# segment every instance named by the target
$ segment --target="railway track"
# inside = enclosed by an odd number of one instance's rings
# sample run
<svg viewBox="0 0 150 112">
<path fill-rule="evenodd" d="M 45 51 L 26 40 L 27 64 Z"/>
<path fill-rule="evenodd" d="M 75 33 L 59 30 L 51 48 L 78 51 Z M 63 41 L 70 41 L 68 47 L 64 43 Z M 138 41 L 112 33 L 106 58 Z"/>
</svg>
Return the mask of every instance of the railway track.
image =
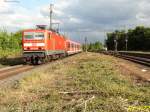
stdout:
<svg viewBox="0 0 150 112">
<path fill-rule="evenodd" d="M 111 51 L 107 52 L 100 52 L 106 55 L 111 55 L 111 56 L 123 59 L 128 60 L 132 62 L 138 63 L 140 65 L 136 66 L 134 65 L 136 64 L 128 63 L 129 62 L 125 63 L 124 61 L 120 61 L 120 63 L 118 63 L 119 67 L 120 67 L 122 72 L 124 73 L 122 74 L 126 73 L 130 75 L 132 74 L 132 75 L 136 77 L 134 78 L 133 79 L 137 81 L 136 82 L 140 83 L 138 82 L 143 82 L 150 83 L 150 75 L 149 77 L 150 71 L 149 72 L 150 62 L 150 53 L 138 52 L 116 52 Z"/>
<path fill-rule="evenodd" d="M 111 55 L 121 58 L 131 61 L 136 62 L 136 63 L 144 65 L 150 67 L 150 54 L 148 53 L 143 53 L 139 52 L 141 53 L 137 52 L 115 52 L 111 51 L 109 52 L 103 52 L 104 54 Z"/>
<path fill-rule="evenodd" d="M 59 61 L 57 60 L 61 60 L 64 58 L 59 58 L 61 59 L 57 59 L 51 60 L 51 61 L 44 64 L 38 65 L 33 66 L 35 65 L 30 66 L 32 65 L 18 65 L 9 67 L 3 68 L 0 69 L 0 80 L 6 79 L 10 77 L 14 76 L 27 71 L 35 68 L 42 67 L 43 65 L 47 65 L 51 63 L 52 62 Z M 73 56 L 74 55 L 70 55 L 69 57 Z M 63 57 L 66 58 L 68 57 Z"/>
<path fill-rule="evenodd" d="M 134 56 L 122 55 L 118 55 L 120 56 L 116 56 L 118 57 L 132 61 L 140 64 L 145 65 L 150 67 L 150 59 L 144 58 Z"/>
<path fill-rule="evenodd" d="M 34 66 L 26 65 L 18 65 L 16 66 L 8 67 L 0 69 L 0 80 L 6 79 L 7 78 L 18 74 L 32 69 L 34 68 Z"/>
</svg>

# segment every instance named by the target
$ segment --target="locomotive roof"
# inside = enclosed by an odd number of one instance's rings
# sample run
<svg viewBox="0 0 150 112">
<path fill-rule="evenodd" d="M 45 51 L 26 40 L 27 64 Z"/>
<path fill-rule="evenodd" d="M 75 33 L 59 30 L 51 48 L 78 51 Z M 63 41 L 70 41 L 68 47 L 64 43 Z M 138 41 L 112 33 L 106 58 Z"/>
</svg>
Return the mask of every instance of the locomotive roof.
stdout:
<svg viewBox="0 0 150 112">
<path fill-rule="evenodd" d="M 69 39 L 66 40 L 66 41 L 76 44 L 80 45 L 80 43 L 73 41 Z"/>
</svg>

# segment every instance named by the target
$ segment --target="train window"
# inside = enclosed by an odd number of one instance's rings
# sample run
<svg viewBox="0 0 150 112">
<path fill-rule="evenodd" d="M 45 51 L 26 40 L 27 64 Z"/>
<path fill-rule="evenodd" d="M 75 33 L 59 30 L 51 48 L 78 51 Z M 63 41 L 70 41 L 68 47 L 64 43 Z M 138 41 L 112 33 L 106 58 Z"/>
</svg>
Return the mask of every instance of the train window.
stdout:
<svg viewBox="0 0 150 112">
<path fill-rule="evenodd" d="M 70 43 L 68 43 L 68 48 L 70 48 Z"/>
<path fill-rule="evenodd" d="M 72 48 L 74 48 L 74 44 L 71 44 Z"/>
<path fill-rule="evenodd" d="M 44 39 L 44 33 L 35 33 L 34 38 L 37 39 Z"/>
<path fill-rule="evenodd" d="M 33 39 L 34 37 L 34 33 L 32 32 L 25 32 L 24 34 L 24 38 L 27 39 Z"/>
</svg>

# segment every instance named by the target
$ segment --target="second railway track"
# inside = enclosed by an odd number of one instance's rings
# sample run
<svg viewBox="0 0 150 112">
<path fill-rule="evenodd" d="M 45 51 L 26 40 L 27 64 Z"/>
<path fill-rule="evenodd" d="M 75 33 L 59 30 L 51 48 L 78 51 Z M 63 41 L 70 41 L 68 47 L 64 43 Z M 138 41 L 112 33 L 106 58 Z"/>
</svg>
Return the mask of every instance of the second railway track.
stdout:
<svg viewBox="0 0 150 112">
<path fill-rule="evenodd" d="M 18 65 L 16 66 L 8 67 L 0 69 L 0 80 L 6 79 L 7 78 L 18 74 L 32 69 L 34 68 L 34 66 L 24 65 Z"/>
<path fill-rule="evenodd" d="M 115 56 L 121 58 L 131 61 L 138 63 L 142 65 L 144 65 L 150 67 L 150 54 L 149 53 L 145 53 L 131 52 L 121 52 L 123 51 L 119 52 L 107 51 L 109 52 L 101 52 L 108 55 L 110 55 Z"/>
<path fill-rule="evenodd" d="M 119 55 L 116 57 L 118 57 L 132 61 L 140 64 L 145 65 L 150 67 L 150 59 L 138 57 L 134 56 L 123 55 Z"/>
<path fill-rule="evenodd" d="M 121 59 L 128 60 L 130 60 L 128 61 L 125 61 L 121 60 L 116 62 L 118 63 L 117 64 L 123 73 L 125 72 L 126 75 L 126 72 L 130 74 L 130 75 L 134 75 L 136 78 L 135 77 L 136 81 L 136 82 L 143 81 L 141 82 L 146 82 L 150 83 L 150 67 L 149 69 L 150 65 L 150 53 L 146 52 L 147 53 L 143 52 L 122 52 L 124 51 L 119 52 L 107 51 L 108 52 L 104 51 L 106 52 L 100 52 L 106 55 L 110 55 L 114 57 L 117 57 L 117 60 L 120 58 Z M 132 62 L 135 62 L 133 63 L 128 62 L 130 61 Z M 134 64 L 135 63 L 137 63 L 140 65 Z"/>
</svg>

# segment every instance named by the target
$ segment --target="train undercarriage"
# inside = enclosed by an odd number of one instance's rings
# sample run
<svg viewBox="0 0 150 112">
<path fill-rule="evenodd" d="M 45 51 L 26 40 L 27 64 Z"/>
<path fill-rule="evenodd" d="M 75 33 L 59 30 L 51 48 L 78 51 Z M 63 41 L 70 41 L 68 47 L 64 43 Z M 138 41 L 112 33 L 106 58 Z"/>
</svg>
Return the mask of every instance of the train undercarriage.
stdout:
<svg viewBox="0 0 150 112">
<path fill-rule="evenodd" d="M 47 62 L 51 62 L 49 61 L 53 60 L 65 57 L 67 56 L 67 53 L 65 52 L 54 52 L 56 53 L 53 52 L 49 53 L 45 51 L 38 51 L 34 52 L 32 51 L 30 52 L 24 52 L 23 54 L 24 58 L 24 62 L 28 64 L 37 65 L 42 64 Z"/>
</svg>

